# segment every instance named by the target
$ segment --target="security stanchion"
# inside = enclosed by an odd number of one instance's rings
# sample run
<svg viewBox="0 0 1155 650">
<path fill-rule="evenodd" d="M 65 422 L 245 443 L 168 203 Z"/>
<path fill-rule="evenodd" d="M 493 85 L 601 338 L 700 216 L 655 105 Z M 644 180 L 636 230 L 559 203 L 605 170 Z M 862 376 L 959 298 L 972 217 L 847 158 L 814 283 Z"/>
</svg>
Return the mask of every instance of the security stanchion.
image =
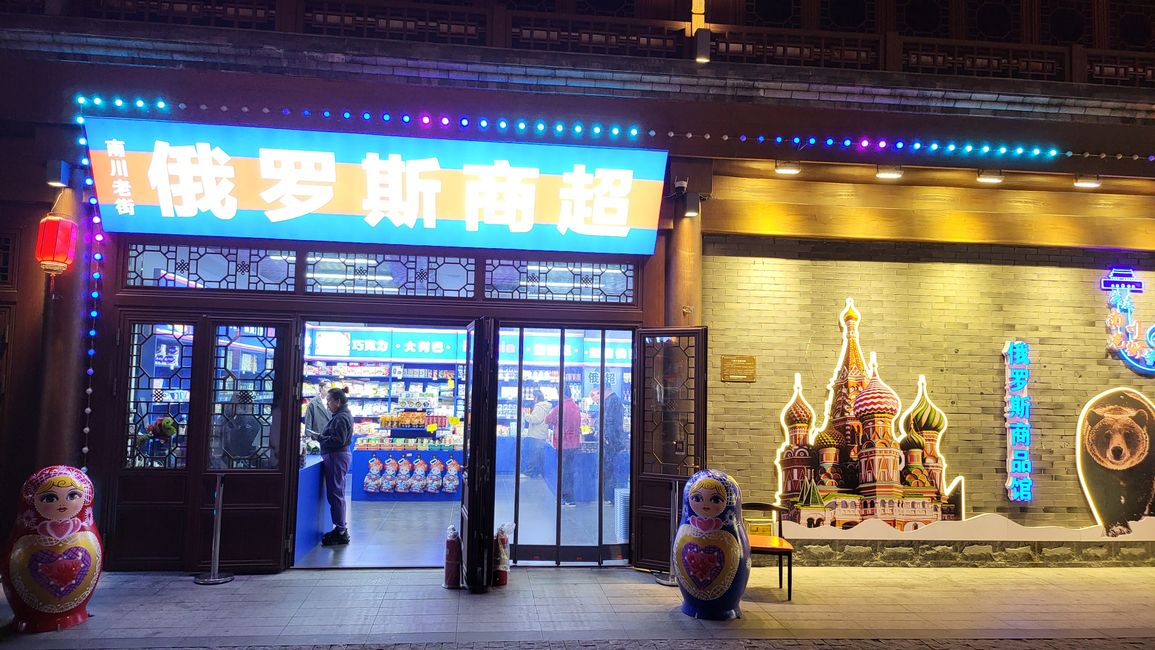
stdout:
<svg viewBox="0 0 1155 650">
<path fill-rule="evenodd" d="M 681 491 L 679 482 L 675 480 L 671 484 L 670 530 L 670 541 L 671 547 L 670 562 L 668 571 L 664 572 L 654 572 L 655 580 L 658 584 L 665 586 L 677 586 L 672 545 L 677 533 L 677 529 L 681 514 L 680 511 L 680 497 Z"/>
<path fill-rule="evenodd" d="M 223 496 L 223 474 L 216 474 L 215 499 L 213 517 L 213 534 L 212 545 L 211 568 L 209 573 L 199 575 L 194 578 L 195 583 L 201 585 L 216 585 L 231 582 L 234 578 L 233 573 L 219 573 L 220 538 Z"/>
</svg>

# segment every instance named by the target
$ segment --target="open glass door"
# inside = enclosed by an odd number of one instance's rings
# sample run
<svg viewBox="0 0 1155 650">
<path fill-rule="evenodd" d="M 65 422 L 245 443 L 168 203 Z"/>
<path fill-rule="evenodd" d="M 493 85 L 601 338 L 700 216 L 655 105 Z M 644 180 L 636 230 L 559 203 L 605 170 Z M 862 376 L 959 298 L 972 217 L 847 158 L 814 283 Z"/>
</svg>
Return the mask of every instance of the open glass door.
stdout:
<svg viewBox="0 0 1155 650">
<path fill-rule="evenodd" d="M 467 328 L 465 391 L 465 412 L 463 444 L 461 523 L 463 585 L 475 594 L 487 591 L 491 583 L 493 558 L 497 388 L 496 337 L 497 326 L 492 318 L 482 318 L 471 323 Z"/>
<path fill-rule="evenodd" d="M 635 539 L 631 547 L 634 565 L 642 568 L 668 570 L 671 544 L 679 513 L 682 486 L 687 478 L 706 465 L 706 328 L 655 328 L 638 330 L 635 359 L 639 434 L 634 439 L 635 486 L 636 502 L 633 510 Z"/>
</svg>

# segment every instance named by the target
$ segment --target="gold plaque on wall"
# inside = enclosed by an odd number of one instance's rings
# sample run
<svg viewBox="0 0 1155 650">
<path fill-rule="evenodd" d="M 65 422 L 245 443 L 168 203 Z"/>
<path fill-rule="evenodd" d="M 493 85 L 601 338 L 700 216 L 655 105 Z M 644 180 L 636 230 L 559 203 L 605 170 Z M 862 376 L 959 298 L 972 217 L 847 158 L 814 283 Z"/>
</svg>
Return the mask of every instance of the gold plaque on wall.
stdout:
<svg viewBox="0 0 1155 650">
<path fill-rule="evenodd" d="M 724 382 L 756 382 L 756 361 L 754 356 L 736 355 L 721 355 L 721 380 Z"/>
</svg>

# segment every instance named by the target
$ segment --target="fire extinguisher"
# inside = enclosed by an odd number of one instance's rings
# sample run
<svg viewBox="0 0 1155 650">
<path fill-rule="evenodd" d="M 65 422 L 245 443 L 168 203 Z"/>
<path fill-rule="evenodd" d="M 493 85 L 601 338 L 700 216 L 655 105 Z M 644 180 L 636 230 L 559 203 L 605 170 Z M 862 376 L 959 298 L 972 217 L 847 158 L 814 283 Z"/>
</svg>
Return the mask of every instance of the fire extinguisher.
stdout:
<svg viewBox="0 0 1155 650">
<path fill-rule="evenodd" d="M 444 566 L 444 572 L 443 587 L 449 589 L 459 589 L 461 585 L 461 541 L 457 529 L 450 524 L 447 533 Z"/>
<path fill-rule="evenodd" d="M 514 524 L 510 523 L 506 523 L 499 528 L 494 539 L 494 569 L 492 582 L 493 586 L 507 586 L 510 567 L 510 554 L 509 537 L 512 532 Z"/>
</svg>

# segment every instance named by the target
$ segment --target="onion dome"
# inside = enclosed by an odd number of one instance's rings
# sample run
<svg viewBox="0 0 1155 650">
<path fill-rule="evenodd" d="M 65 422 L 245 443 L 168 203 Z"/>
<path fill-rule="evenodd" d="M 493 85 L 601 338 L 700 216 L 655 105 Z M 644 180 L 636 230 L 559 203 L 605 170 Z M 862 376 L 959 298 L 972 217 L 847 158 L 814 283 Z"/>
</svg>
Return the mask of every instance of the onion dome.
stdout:
<svg viewBox="0 0 1155 650">
<path fill-rule="evenodd" d="M 828 430 L 824 430 L 816 435 L 812 446 L 818 449 L 835 448 L 840 446 L 837 438 Z"/>
<path fill-rule="evenodd" d="M 801 426 L 809 426 L 814 418 L 814 412 L 807 403 L 796 396 L 794 400 L 789 404 L 783 413 L 783 420 L 788 427 Z"/>
<path fill-rule="evenodd" d="M 924 382 L 920 382 L 920 389 L 918 399 L 908 413 L 905 422 L 907 432 L 924 432 L 928 431 L 941 432 L 945 427 L 946 422 L 945 413 L 929 400 L 926 394 Z"/>
<path fill-rule="evenodd" d="M 847 323 L 860 321 L 860 314 L 854 305 L 852 298 L 847 298 L 845 307 L 841 315 L 843 321 Z"/>
<path fill-rule="evenodd" d="M 921 450 L 926 446 L 926 442 L 922 435 L 917 430 L 913 430 L 908 432 L 906 436 L 900 441 L 900 446 L 903 451 L 909 451 L 915 449 Z"/>
<path fill-rule="evenodd" d="M 880 379 L 875 365 L 868 385 L 856 397 L 853 408 L 855 417 L 861 421 L 869 417 L 884 415 L 896 416 L 901 405 L 896 393 Z"/>
<path fill-rule="evenodd" d="M 802 395 L 801 373 L 796 373 L 794 377 L 794 383 L 793 396 L 790 402 L 783 410 L 781 416 L 783 424 L 787 427 L 804 426 L 808 427 L 815 420 L 815 412 Z"/>
</svg>

